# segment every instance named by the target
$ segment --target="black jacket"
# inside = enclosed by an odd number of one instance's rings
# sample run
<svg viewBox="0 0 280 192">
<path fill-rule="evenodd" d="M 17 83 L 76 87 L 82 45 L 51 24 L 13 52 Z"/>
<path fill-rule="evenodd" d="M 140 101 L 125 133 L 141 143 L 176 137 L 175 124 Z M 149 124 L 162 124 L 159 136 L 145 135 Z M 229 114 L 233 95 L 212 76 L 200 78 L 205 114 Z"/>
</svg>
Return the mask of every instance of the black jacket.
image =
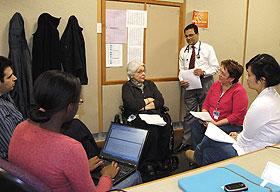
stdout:
<svg viewBox="0 0 280 192">
<path fill-rule="evenodd" d="M 140 109 L 144 107 L 145 105 L 144 99 L 150 97 L 155 99 L 154 101 L 155 109 L 158 110 L 164 105 L 164 100 L 161 93 L 153 82 L 149 80 L 145 80 L 144 83 L 144 87 L 143 92 L 130 81 L 127 82 L 123 84 L 122 91 L 122 96 L 123 104 L 125 111 L 125 116 L 127 117 L 131 114 L 138 114 Z"/>
<path fill-rule="evenodd" d="M 160 109 L 164 104 L 164 100 L 161 93 L 153 82 L 149 80 L 144 80 L 144 87 L 143 92 L 130 81 L 123 84 L 122 91 L 122 96 L 124 108 L 125 109 L 124 114 L 126 118 L 133 113 L 137 117 L 132 121 L 128 123 L 131 125 L 140 128 L 149 130 L 148 138 L 147 139 L 141 156 L 140 169 L 147 164 L 155 164 L 157 160 L 163 162 L 169 158 L 170 152 L 169 148 L 170 134 L 171 133 L 168 125 L 164 126 L 151 125 L 146 123 L 145 121 L 142 121 L 138 114 L 141 113 L 155 113 L 160 115 L 164 117 L 164 114 L 161 114 Z M 154 110 L 138 111 L 145 106 L 144 99 L 149 97 L 154 98 L 154 102 L 155 108 Z"/>
<path fill-rule="evenodd" d="M 25 35 L 24 22 L 22 17 L 20 13 L 15 13 L 10 21 L 9 32 L 9 57 L 13 64 L 13 69 L 14 73 L 17 79 L 14 90 L 10 93 L 16 105 L 25 118 L 27 118 L 29 109 L 32 103 L 34 103 L 32 97 L 33 84 L 31 70 L 31 57 L 29 49 L 27 43 Z"/>
<path fill-rule="evenodd" d="M 67 122 L 63 124 L 59 132 L 70 137 L 78 141 L 82 144 L 84 149 L 86 152 L 88 159 L 89 159 L 95 156 L 98 156 L 100 152 L 100 150 L 95 141 L 91 133 L 84 123 L 78 119 L 73 119 L 69 122 Z"/>
<path fill-rule="evenodd" d="M 47 13 L 44 13 L 39 16 L 38 21 L 38 26 L 36 31 L 33 35 L 33 39 L 32 60 L 32 68 L 33 80 L 34 80 L 43 72 L 49 70 L 61 70 L 60 54 L 59 37 L 59 33 L 57 29 L 58 26 L 60 21 L 60 18 L 56 18 Z"/>
<path fill-rule="evenodd" d="M 61 38 L 60 44 L 61 48 L 61 59 L 64 71 L 72 74 L 77 77 L 79 77 L 82 85 L 87 85 L 88 81 L 86 69 L 85 45 L 85 44 L 82 32 L 83 29 L 79 26 L 77 18 L 75 16 L 71 16 L 68 21 L 66 28 Z"/>
</svg>

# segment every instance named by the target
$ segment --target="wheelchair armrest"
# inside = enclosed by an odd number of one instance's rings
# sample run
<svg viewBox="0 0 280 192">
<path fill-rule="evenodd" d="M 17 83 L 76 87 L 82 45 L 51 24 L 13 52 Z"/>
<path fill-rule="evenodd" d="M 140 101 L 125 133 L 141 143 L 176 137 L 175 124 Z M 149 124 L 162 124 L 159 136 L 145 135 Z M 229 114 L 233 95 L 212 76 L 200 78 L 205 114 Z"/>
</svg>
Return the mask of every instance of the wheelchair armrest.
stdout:
<svg viewBox="0 0 280 192">
<path fill-rule="evenodd" d="M 162 106 L 161 109 L 162 112 L 168 112 L 169 110 L 170 109 L 166 106 Z"/>
<path fill-rule="evenodd" d="M 119 108 L 123 113 L 124 111 L 124 106 L 122 105 L 120 105 Z"/>
</svg>

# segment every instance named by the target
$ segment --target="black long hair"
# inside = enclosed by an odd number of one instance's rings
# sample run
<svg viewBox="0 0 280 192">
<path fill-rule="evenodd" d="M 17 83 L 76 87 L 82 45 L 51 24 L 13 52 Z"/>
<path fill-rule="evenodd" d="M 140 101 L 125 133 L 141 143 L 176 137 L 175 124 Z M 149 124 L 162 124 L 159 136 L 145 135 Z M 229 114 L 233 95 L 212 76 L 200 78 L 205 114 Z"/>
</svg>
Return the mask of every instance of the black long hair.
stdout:
<svg viewBox="0 0 280 192">
<path fill-rule="evenodd" d="M 81 88 L 80 80 L 71 74 L 64 72 L 56 70 L 50 70 L 41 74 L 36 80 L 34 84 L 34 99 L 37 106 L 34 107 L 30 114 L 30 117 L 34 122 L 41 123 L 49 121 L 52 115 L 56 112 L 66 107 L 71 103 L 77 102 L 80 96 Z"/>
</svg>

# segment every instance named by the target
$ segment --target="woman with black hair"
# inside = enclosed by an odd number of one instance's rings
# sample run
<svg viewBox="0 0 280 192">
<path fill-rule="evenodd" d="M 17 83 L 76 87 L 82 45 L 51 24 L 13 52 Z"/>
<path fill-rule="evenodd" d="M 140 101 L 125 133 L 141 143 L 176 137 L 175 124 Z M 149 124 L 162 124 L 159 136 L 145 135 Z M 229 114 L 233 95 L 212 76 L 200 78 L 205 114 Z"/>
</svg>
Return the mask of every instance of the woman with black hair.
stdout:
<svg viewBox="0 0 280 192">
<path fill-rule="evenodd" d="M 16 127 L 10 143 L 9 154 L 9 161 L 14 164 L 26 170 L 36 176 L 55 191 L 107 191 L 111 189 L 112 185 L 112 178 L 114 178 L 118 171 L 117 163 L 113 162 L 109 165 L 103 168 L 101 172 L 102 176 L 99 181 L 97 188 L 96 188 L 90 175 L 90 170 L 93 170 L 102 163 L 99 158 L 95 157 L 88 161 L 87 156 L 81 144 L 77 141 L 69 137 L 59 133 L 61 127 L 63 123 L 71 120 L 77 112 L 79 105 L 82 101 L 80 100 L 81 86 L 79 79 L 68 73 L 54 70 L 42 73 L 35 82 L 34 89 L 34 98 L 38 107 L 30 113 L 31 120 L 23 122 Z"/>
<path fill-rule="evenodd" d="M 280 143 L 280 101 L 280 97 L 274 87 L 280 83 L 280 67 L 276 60 L 271 56 L 267 54 L 259 54 L 253 58 L 245 65 L 248 73 L 247 78 L 247 83 L 249 88 L 257 91 L 258 95 L 251 105 L 245 117 L 243 125 L 243 130 L 241 133 L 231 132 L 230 136 L 236 139 L 237 143 L 232 145 L 231 143 L 225 143 L 214 141 L 205 136 L 200 144 L 196 147 L 195 151 L 189 150 L 185 152 L 188 159 L 200 165 L 206 165 L 254 151 L 273 145 Z"/>
</svg>

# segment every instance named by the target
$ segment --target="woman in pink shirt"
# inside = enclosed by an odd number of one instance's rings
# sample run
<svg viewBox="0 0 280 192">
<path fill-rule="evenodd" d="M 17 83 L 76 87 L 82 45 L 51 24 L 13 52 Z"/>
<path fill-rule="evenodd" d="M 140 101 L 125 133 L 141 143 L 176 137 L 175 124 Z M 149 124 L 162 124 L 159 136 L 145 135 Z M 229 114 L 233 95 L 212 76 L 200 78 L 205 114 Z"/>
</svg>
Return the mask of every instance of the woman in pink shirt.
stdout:
<svg viewBox="0 0 280 192">
<path fill-rule="evenodd" d="M 28 171 L 36 176 L 55 191 L 107 191 L 111 189 L 112 185 L 112 178 L 114 178 L 118 171 L 117 163 L 113 162 L 112 164 L 105 167 L 101 170 L 102 175 L 96 188 L 90 175 L 90 170 L 94 169 L 102 163 L 98 157 L 92 158 L 89 162 L 85 152 L 81 144 L 77 141 L 67 136 L 60 134 L 59 131 L 62 124 L 72 119 L 76 113 L 79 106 L 82 102 L 80 98 L 81 86 L 79 79 L 70 74 L 64 72 L 52 70 L 43 73 L 36 79 L 34 87 L 34 98 L 38 107 L 31 112 L 31 120 L 23 122 L 16 127 L 10 143 L 9 152 L 9 161 L 14 164 Z"/>
<path fill-rule="evenodd" d="M 207 95 L 202 107 L 202 112 L 209 112 L 209 113 L 213 120 L 209 121 L 227 133 L 234 132 L 238 132 L 242 131 L 242 126 L 245 115 L 247 111 L 248 103 L 248 99 L 246 91 L 242 85 L 238 81 L 241 76 L 243 72 L 243 66 L 237 62 L 233 60 L 223 60 L 221 63 L 221 68 L 218 75 L 220 79 L 214 83 L 211 87 Z M 195 150 L 196 146 L 201 142 L 204 136 L 206 129 L 208 125 L 208 122 L 203 122 L 199 120 L 195 120 L 191 123 L 192 139 L 192 149 Z"/>
</svg>

